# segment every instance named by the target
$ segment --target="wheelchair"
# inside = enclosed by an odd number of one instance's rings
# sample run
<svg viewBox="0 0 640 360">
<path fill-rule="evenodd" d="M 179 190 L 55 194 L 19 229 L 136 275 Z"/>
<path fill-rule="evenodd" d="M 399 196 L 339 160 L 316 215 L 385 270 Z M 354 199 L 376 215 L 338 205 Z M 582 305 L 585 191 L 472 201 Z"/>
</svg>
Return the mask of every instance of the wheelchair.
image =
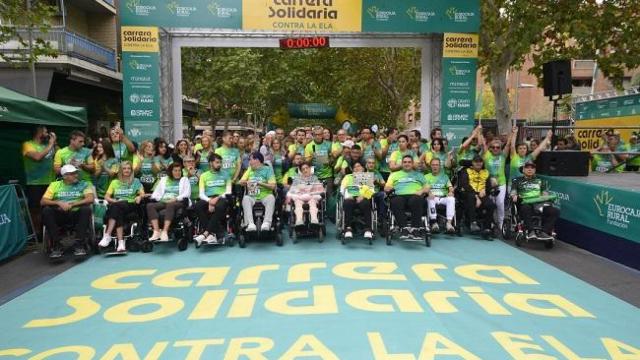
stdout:
<svg viewBox="0 0 640 360">
<path fill-rule="evenodd" d="M 85 249 L 88 254 L 81 258 L 87 258 L 91 252 L 99 255 L 99 251 L 97 244 L 95 225 L 94 208 L 91 208 L 90 224 L 86 234 L 76 234 L 73 237 L 75 223 L 70 222 L 58 225 L 61 237 L 58 246 L 62 249 L 63 255 L 59 258 L 51 258 L 50 255 L 53 250 L 55 245 L 47 229 L 46 225 L 42 224 L 42 252 L 48 257 L 51 262 L 59 262 L 64 261 L 64 255 L 66 253 L 73 248 L 76 237 L 77 238 L 85 237 Z"/>
<path fill-rule="evenodd" d="M 189 216 L 189 199 L 182 199 L 183 207 L 177 210 L 171 225 L 169 232 L 169 237 L 177 243 L 177 247 L 179 251 L 184 251 L 188 248 L 188 244 L 193 237 L 193 222 Z M 148 236 L 144 236 L 139 239 L 141 241 L 137 244 L 133 245 L 136 241 L 132 241 L 133 249 L 134 248 L 139 245 L 140 250 L 143 252 L 152 252 L 154 248 L 154 242 L 148 241 Z M 162 226 L 166 209 L 164 209 L 159 212 L 159 219 L 160 226 Z M 146 234 L 152 233 L 151 223 L 147 223 L 146 230 Z"/>
<path fill-rule="evenodd" d="M 142 250 L 141 244 L 143 243 L 143 239 L 147 238 L 147 234 L 144 230 L 146 221 L 145 213 L 142 208 L 146 202 L 142 201 L 137 207 L 136 212 L 127 214 L 124 220 L 124 234 L 123 238 L 126 243 L 127 251 L 123 252 L 116 252 L 118 241 L 115 237 L 108 247 L 104 248 L 96 247 L 101 253 L 107 256 L 122 255 L 126 255 L 128 251 L 137 252 Z M 106 211 L 108 207 L 108 203 L 104 200 L 99 199 L 95 201 L 94 209 L 96 225 L 96 229 L 101 229 L 101 233 L 103 237 L 107 227 L 106 218 Z M 97 215 L 100 213 L 104 215 L 101 216 Z"/>
<path fill-rule="evenodd" d="M 384 229 L 384 234 L 386 238 L 386 244 L 389 246 L 393 245 L 394 237 L 400 234 L 404 230 L 399 227 L 391 209 L 391 199 L 396 196 L 394 191 L 386 195 L 385 200 L 387 211 L 386 218 L 382 220 L 382 225 Z M 398 240 L 409 242 L 424 242 L 426 247 L 431 247 L 431 239 L 432 235 L 430 231 L 428 215 L 425 211 L 421 219 L 423 227 L 419 228 L 422 233 L 424 239 L 413 239 L 411 238 L 403 239 Z M 405 209 L 405 213 L 409 219 L 412 213 L 406 209 Z"/>
<path fill-rule="evenodd" d="M 344 196 L 341 191 L 337 191 L 336 208 L 336 223 L 337 235 L 343 245 L 347 244 L 344 236 L 344 232 L 348 226 L 345 222 L 344 211 Z M 374 200 L 374 198 L 362 200 L 371 202 L 371 215 L 372 223 L 370 226 L 372 233 L 372 238 L 368 239 L 369 245 L 372 245 L 378 231 L 378 217 L 377 208 Z M 363 232 L 367 227 L 362 218 L 358 216 L 361 210 L 355 207 L 355 213 L 352 218 L 353 220 L 351 225 L 353 232 Z"/>
<path fill-rule="evenodd" d="M 275 240 L 277 246 L 284 246 L 283 238 L 281 233 L 282 227 L 281 220 L 281 213 L 279 210 L 282 206 L 281 201 L 275 189 L 272 193 L 275 198 L 275 205 L 270 229 L 266 231 L 261 230 L 261 226 L 265 219 L 266 207 L 260 202 L 256 202 L 253 208 L 253 219 L 256 226 L 256 231 L 248 232 L 246 230 L 247 224 L 244 223 L 244 211 L 242 205 L 242 198 L 239 199 L 238 214 L 235 227 L 238 231 L 237 241 L 240 248 L 245 248 L 248 241 L 252 241 Z M 245 190 L 244 196 L 248 196 Z"/>
<path fill-rule="evenodd" d="M 526 234 L 526 230 L 534 230 L 532 231 L 542 230 L 543 212 L 545 206 L 553 206 L 552 201 L 538 203 L 534 205 L 534 213 L 532 217 L 533 227 L 532 229 L 526 229 L 523 220 L 519 217 L 517 203 L 513 202 L 510 196 L 507 199 L 507 204 L 505 214 L 505 218 L 503 223 L 502 232 L 504 239 L 511 240 L 515 240 L 516 246 L 520 247 L 530 241 L 543 242 L 546 249 L 554 248 L 556 240 L 554 235 L 551 239 L 540 239 L 536 238 L 532 239 L 527 239 Z"/>
<path fill-rule="evenodd" d="M 471 167 L 471 161 L 464 160 L 453 176 L 452 182 L 454 186 L 454 196 L 456 201 L 455 212 L 455 225 L 458 235 L 462 237 L 462 230 L 463 224 L 469 230 L 471 220 L 467 219 L 465 206 L 467 191 L 461 184 L 461 179 L 464 175 L 463 174 L 470 165 Z M 486 240 L 493 240 L 494 234 L 494 229 L 496 225 L 493 219 L 493 212 L 489 212 L 483 207 L 476 209 L 477 222 L 481 225 L 480 235 Z M 499 190 L 496 186 L 487 191 L 487 196 L 495 196 Z M 488 227 L 484 226 L 485 223 L 490 223 Z"/>
<path fill-rule="evenodd" d="M 288 213 L 288 227 L 289 237 L 295 245 L 300 238 L 313 237 L 318 237 L 318 241 L 322 243 L 326 234 L 326 227 L 325 220 L 327 208 L 327 201 L 326 186 L 325 188 L 325 192 L 320 195 L 321 197 L 318 204 L 318 224 L 311 224 L 310 219 L 309 203 L 303 203 L 303 225 L 299 226 L 295 226 L 296 219 L 295 210 L 295 203 L 291 200 Z"/>
<path fill-rule="evenodd" d="M 224 195 L 227 205 L 224 223 L 225 221 L 225 229 L 224 236 L 215 244 L 209 244 L 205 242 L 199 243 L 194 241 L 195 248 L 208 247 L 218 247 L 225 246 L 233 247 L 235 244 L 237 236 L 236 218 L 238 217 L 238 209 L 239 207 L 236 201 L 236 197 L 232 194 Z M 202 227 L 207 226 L 202 224 L 201 224 L 198 217 L 194 215 L 193 220 L 193 227 L 194 235 L 202 232 Z"/>
</svg>

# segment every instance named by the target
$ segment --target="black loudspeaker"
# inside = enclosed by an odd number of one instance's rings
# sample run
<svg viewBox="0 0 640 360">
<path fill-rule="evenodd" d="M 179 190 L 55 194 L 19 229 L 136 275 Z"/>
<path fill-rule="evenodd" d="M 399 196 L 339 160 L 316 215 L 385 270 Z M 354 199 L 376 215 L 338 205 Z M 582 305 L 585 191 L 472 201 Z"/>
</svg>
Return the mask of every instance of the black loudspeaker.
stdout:
<svg viewBox="0 0 640 360">
<path fill-rule="evenodd" d="M 558 61 L 554 61 L 543 64 L 544 95 L 544 96 L 549 97 L 557 95 L 572 94 L 572 89 L 571 62 L 568 60 L 560 60 Z"/>
<path fill-rule="evenodd" d="M 536 172 L 539 174 L 553 176 L 589 176 L 589 161 L 590 157 L 589 152 L 573 151 L 547 151 L 540 153 L 536 161 Z"/>
</svg>

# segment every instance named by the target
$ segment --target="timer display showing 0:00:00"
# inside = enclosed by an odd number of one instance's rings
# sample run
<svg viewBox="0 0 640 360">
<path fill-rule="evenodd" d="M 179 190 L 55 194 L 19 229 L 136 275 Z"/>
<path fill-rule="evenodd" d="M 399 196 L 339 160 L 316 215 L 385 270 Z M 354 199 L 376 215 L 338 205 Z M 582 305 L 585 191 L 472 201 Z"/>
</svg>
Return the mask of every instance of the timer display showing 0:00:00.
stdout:
<svg viewBox="0 0 640 360">
<path fill-rule="evenodd" d="M 290 38 L 281 40 L 282 47 L 290 49 L 301 48 L 309 48 L 328 47 L 328 38 L 324 37 L 314 37 L 312 38 Z"/>
</svg>

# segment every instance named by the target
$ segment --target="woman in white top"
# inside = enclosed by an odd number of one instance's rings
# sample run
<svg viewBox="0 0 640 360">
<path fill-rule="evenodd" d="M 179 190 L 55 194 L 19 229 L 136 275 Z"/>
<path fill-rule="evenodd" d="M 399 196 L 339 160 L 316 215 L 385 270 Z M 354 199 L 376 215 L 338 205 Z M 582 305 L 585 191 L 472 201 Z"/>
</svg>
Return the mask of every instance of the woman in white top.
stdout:
<svg viewBox="0 0 640 360">
<path fill-rule="evenodd" d="M 147 204 L 147 211 L 148 217 L 153 229 L 153 233 L 148 241 L 160 241 L 164 242 L 168 241 L 168 231 L 178 209 L 182 209 L 184 199 L 189 200 L 191 193 L 189 179 L 183 175 L 182 168 L 182 164 L 174 161 L 167 169 L 167 176 L 161 178 L 151 196 L 151 199 L 157 201 Z M 165 209 L 163 228 L 161 230 L 159 224 L 159 216 L 158 212 Z"/>
</svg>

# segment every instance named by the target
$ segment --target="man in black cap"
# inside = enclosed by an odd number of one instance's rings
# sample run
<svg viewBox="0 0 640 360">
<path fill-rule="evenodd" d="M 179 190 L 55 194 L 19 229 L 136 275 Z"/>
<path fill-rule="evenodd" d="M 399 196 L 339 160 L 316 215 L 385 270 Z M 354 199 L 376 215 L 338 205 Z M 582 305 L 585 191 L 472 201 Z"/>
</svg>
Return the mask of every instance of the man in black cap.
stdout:
<svg viewBox="0 0 640 360">
<path fill-rule="evenodd" d="M 529 160 L 519 169 L 524 175 L 514 180 L 511 191 L 511 195 L 513 202 L 518 204 L 518 212 L 524 223 L 527 232 L 526 237 L 530 239 L 536 238 L 540 240 L 550 240 L 554 238 L 551 235 L 556 221 L 559 215 L 559 210 L 551 205 L 553 199 L 547 192 L 547 182 L 536 176 L 536 165 L 534 161 Z M 536 206 L 543 206 L 543 220 L 542 229 L 535 233 L 533 229 L 532 218 Z"/>
</svg>

